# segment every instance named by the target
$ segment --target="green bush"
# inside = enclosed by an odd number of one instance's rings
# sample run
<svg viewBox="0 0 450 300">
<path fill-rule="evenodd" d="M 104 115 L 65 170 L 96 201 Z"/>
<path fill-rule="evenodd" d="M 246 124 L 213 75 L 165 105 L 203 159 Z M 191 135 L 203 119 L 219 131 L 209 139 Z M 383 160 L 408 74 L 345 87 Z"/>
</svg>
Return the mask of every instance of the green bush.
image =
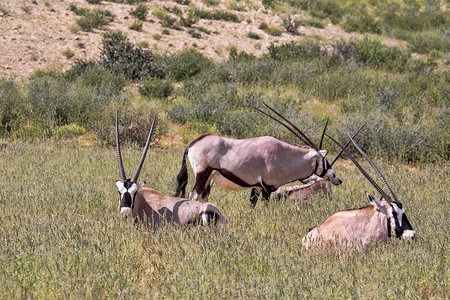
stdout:
<svg viewBox="0 0 450 300">
<path fill-rule="evenodd" d="M 198 9 L 194 9 L 194 11 L 195 15 L 202 19 L 219 20 L 235 22 L 240 22 L 239 18 L 236 14 L 229 12 L 215 10 L 217 11 L 211 11 Z"/>
<path fill-rule="evenodd" d="M 129 27 L 129 29 L 137 31 L 142 31 L 143 23 L 144 22 L 138 21 L 134 21 Z"/>
<path fill-rule="evenodd" d="M 154 55 L 150 51 L 136 47 L 130 43 L 127 37 L 120 31 L 116 31 L 105 33 L 103 36 L 101 56 L 99 64 L 103 67 L 117 73 L 124 74 L 129 80 L 136 80 L 146 76 L 163 77 L 164 75 L 161 70 L 152 63 Z"/>
<path fill-rule="evenodd" d="M 0 81 L 0 136 L 6 136 L 12 131 L 20 126 L 20 124 L 25 123 L 28 118 L 28 111 L 25 97 L 21 90 L 20 86 L 16 82 L 2 79 Z"/>
<path fill-rule="evenodd" d="M 142 3 L 140 3 L 135 9 L 130 11 L 130 15 L 139 20 L 144 21 L 146 18 L 148 14 L 148 9 L 146 5 Z"/>
<path fill-rule="evenodd" d="M 370 33 L 381 34 L 381 24 L 368 14 L 364 12 L 359 12 L 361 13 L 356 13 L 351 15 L 347 17 L 343 25 L 343 29 L 350 31 L 354 31 L 362 33 Z"/>
<path fill-rule="evenodd" d="M 145 81 L 139 87 L 139 92 L 141 96 L 149 98 L 153 97 L 157 98 L 164 99 L 168 98 L 174 90 L 174 88 L 171 82 L 169 81 L 156 78 L 152 78 Z"/>
<path fill-rule="evenodd" d="M 428 32 L 418 33 L 411 35 L 407 38 L 408 42 L 408 47 L 410 51 L 425 54 L 429 53 L 433 50 L 443 52 L 448 52 L 450 48 L 450 29 L 439 32 Z"/>
<path fill-rule="evenodd" d="M 58 127 L 54 130 L 53 135 L 59 138 L 72 138 L 77 137 L 82 135 L 86 132 L 85 128 L 75 123 L 71 123 L 66 125 L 60 126 Z"/>
<path fill-rule="evenodd" d="M 254 39 L 258 40 L 262 38 L 257 34 L 252 32 L 249 32 L 247 35 L 248 38 Z"/>
<path fill-rule="evenodd" d="M 209 67 L 212 63 L 209 59 L 195 49 L 185 49 L 180 53 L 175 55 L 169 59 L 168 73 L 173 79 L 177 81 L 184 80 L 193 76 L 199 73 L 203 70 Z"/>
<path fill-rule="evenodd" d="M 79 27 L 84 31 L 90 32 L 94 29 L 102 28 L 107 25 L 114 20 L 114 15 L 112 15 L 110 11 L 97 9 L 92 10 L 88 9 L 84 9 L 82 10 L 78 10 L 78 14 L 82 17 L 76 21 Z"/>
<path fill-rule="evenodd" d="M 321 55 L 320 46 L 317 42 L 309 41 L 305 43 L 298 43 L 292 42 L 276 46 L 272 43 L 268 48 L 269 54 L 268 54 L 271 59 L 280 60 L 282 61 L 287 60 L 308 60 L 320 57 Z"/>
</svg>

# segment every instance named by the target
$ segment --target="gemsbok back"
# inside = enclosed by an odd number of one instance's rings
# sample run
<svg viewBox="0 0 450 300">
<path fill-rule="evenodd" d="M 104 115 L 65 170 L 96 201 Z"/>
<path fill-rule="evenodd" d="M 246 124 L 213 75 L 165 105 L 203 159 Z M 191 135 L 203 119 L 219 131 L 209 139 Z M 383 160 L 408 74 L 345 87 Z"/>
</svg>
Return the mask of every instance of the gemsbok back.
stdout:
<svg viewBox="0 0 450 300">
<path fill-rule="evenodd" d="M 338 155 L 330 165 L 325 158 L 328 150 L 320 150 L 328 122 L 324 128 L 319 147 L 315 144 L 301 131 L 293 124 L 265 103 L 264 105 L 284 120 L 287 124 L 253 106 L 253 108 L 280 123 L 308 146 L 303 146 L 282 141 L 272 136 L 263 136 L 246 139 L 235 139 L 212 135 L 203 135 L 191 142 L 185 150 L 180 171 L 177 177 L 177 187 L 175 195 L 184 197 L 188 178 L 186 160 L 187 156 L 195 175 L 195 184 L 188 198 L 195 200 L 207 201 L 210 191 L 210 184 L 212 179 L 221 187 L 230 190 L 239 190 L 252 188 L 250 200 L 252 208 L 256 205 L 261 189 L 264 200 L 269 200 L 270 194 L 281 186 L 297 180 L 304 181 L 314 174 L 338 186 L 342 181 L 336 177 L 332 166 L 338 157 Z"/>
<path fill-rule="evenodd" d="M 138 182 L 138 178 L 144 162 L 148 150 L 156 119 L 156 115 L 153 121 L 141 158 L 132 179 L 127 179 L 124 169 L 120 150 L 118 120 L 118 114 L 116 111 L 116 147 L 119 169 L 120 179 L 116 183 L 120 195 L 119 208 L 120 214 L 125 217 L 132 215 L 136 222 L 139 221 L 150 227 L 156 227 L 165 223 L 174 223 L 183 225 L 190 223 L 199 223 L 203 225 L 210 224 L 222 224 L 227 223 L 226 219 L 215 205 L 208 203 L 203 203 L 186 199 L 171 197 L 165 195 L 153 189 L 144 187 L 145 182 Z"/>
<path fill-rule="evenodd" d="M 412 227 L 406 215 L 402 203 L 398 201 L 387 182 L 377 167 L 367 155 L 357 144 L 352 138 L 351 140 L 354 145 L 374 169 L 380 178 L 389 194 L 386 194 L 382 189 L 359 164 L 347 150 L 332 138 L 327 135 L 330 138 L 340 147 L 345 151 L 347 155 L 354 163 L 361 172 L 381 195 L 381 197 L 375 197 L 366 191 L 366 197 L 371 205 L 361 208 L 341 211 L 337 212 L 331 216 L 322 224 L 312 229 L 303 237 L 302 242 L 307 249 L 315 247 L 332 250 L 332 251 L 344 249 L 353 248 L 360 251 L 365 249 L 372 243 L 376 241 L 386 241 L 392 236 L 409 241 L 415 239 L 416 233 Z"/>
</svg>

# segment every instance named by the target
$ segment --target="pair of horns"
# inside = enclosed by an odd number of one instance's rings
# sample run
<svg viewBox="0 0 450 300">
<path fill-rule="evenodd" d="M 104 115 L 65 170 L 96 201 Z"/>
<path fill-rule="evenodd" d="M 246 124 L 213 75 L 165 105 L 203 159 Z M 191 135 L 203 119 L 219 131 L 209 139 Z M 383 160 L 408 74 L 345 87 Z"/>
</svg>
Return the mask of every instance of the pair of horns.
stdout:
<svg viewBox="0 0 450 300">
<path fill-rule="evenodd" d="M 263 101 L 263 105 L 264 105 L 277 115 L 291 126 L 292 127 L 290 127 L 286 124 L 278 119 L 267 113 L 261 110 L 250 104 L 248 105 L 250 106 L 257 111 L 265 115 L 274 120 L 285 127 L 286 128 L 297 137 L 304 143 L 317 151 L 319 151 L 321 146 L 322 146 L 323 137 L 328 123 L 328 119 L 325 126 L 322 136 L 320 147 L 318 147 L 297 127 L 291 122 L 264 102 Z"/>
<path fill-rule="evenodd" d="M 250 104 L 248 105 L 257 111 L 267 116 L 282 125 L 301 140 L 304 143 L 317 151 L 321 149 L 329 120 L 328 117 L 321 136 L 319 147 L 316 146 L 302 131 L 286 118 L 276 111 L 270 106 L 263 102 L 263 106 L 264 105 L 277 115 L 291 126 L 290 127 L 286 124 L 278 119 L 267 113 L 261 110 Z M 330 165 L 331 166 L 334 164 L 343 152 L 343 150 L 341 150 L 336 157 L 335 157 Z M 364 123 L 353 136 L 354 139 L 356 136 L 364 126 Z M 345 148 L 350 144 L 351 140 L 350 140 L 345 144 Z"/>
<path fill-rule="evenodd" d="M 155 123 L 156 121 L 156 114 L 153 119 L 153 120 L 143 152 L 141 158 L 134 174 L 130 181 L 134 183 L 137 182 L 141 170 L 147 153 L 153 132 Z M 115 131 L 116 139 L 116 150 L 118 159 L 120 178 L 124 183 L 127 179 L 124 168 L 120 149 L 119 135 L 118 116 L 118 111 L 116 111 Z"/>
<path fill-rule="evenodd" d="M 384 185 L 390 196 L 387 195 L 383 190 L 359 164 L 350 153 L 347 149 L 334 139 L 331 136 L 327 135 L 330 139 L 336 143 L 346 154 L 352 161 L 361 172 L 368 180 L 373 186 L 382 196 L 385 200 L 391 203 L 394 202 L 399 203 L 399 202 L 382 174 L 373 162 L 368 156 L 357 144 L 349 134 L 350 140 L 356 148 L 369 163 L 374 169 L 380 178 Z"/>
</svg>

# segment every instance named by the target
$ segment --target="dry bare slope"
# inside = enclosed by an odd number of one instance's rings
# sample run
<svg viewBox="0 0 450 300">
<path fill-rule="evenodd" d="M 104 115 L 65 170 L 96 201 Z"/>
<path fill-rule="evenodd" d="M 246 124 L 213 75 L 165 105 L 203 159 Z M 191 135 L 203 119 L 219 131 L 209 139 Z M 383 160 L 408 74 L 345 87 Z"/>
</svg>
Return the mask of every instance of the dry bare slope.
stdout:
<svg viewBox="0 0 450 300">
<path fill-rule="evenodd" d="M 185 11 L 189 8 L 171 1 L 153 1 L 144 3 L 149 7 L 149 13 L 140 32 L 128 29 L 134 21 L 129 12 L 138 5 L 121 4 L 104 1 L 96 5 L 90 4 L 83 0 L 45 0 L 1 0 L 0 5 L 0 78 L 20 79 L 28 76 L 37 69 L 55 66 L 64 70 L 70 67 L 75 59 L 89 59 L 98 56 L 102 31 L 107 30 L 123 30 L 131 40 L 136 43 L 146 41 L 152 49 L 161 53 L 173 53 L 189 47 L 194 47 L 211 58 L 219 59 L 228 57 L 228 48 L 234 46 L 239 50 L 259 55 L 265 52 L 270 43 L 277 44 L 314 38 L 326 41 L 347 40 L 359 34 L 345 32 L 340 27 L 329 24 L 323 29 L 300 26 L 296 36 L 285 31 L 279 36 L 272 36 L 259 29 L 260 24 L 264 22 L 270 26 L 283 28 L 282 19 L 275 13 L 264 8 L 259 1 L 255 1 L 252 6 L 244 11 L 231 11 L 240 17 L 241 22 L 232 22 L 200 19 L 194 26 L 208 30 L 211 34 L 202 34 L 201 38 L 193 38 L 186 28 L 181 31 L 169 29 L 170 35 L 161 34 L 164 29 L 156 17 L 151 14 L 155 9 L 176 6 Z M 72 4 L 79 8 L 104 9 L 115 15 L 114 21 L 102 30 L 97 29 L 92 32 L 83 32 L 76 25 L 77 16 L 69 9 Z M 228 10 L 229 0 L 222 1 L 215 7 L 208 7 L 201 1 L 195 0 L 190 2 L 189 9 L 194 7 L 206 10 Z M 249 32 L 256 33 L 262 39 L 252 39 L 247 36 Z M 63 53 L 69 49 L 75 56 L 69 58 Z M 160 39 L 154 39 L 156 34 Z"/>
</svg>

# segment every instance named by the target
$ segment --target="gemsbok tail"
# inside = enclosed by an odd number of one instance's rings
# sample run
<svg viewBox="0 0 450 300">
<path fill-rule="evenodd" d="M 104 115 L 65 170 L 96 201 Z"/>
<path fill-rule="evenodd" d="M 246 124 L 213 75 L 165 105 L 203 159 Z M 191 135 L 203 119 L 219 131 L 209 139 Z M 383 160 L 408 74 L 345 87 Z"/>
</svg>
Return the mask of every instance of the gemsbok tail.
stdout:
<svg viewBox="0 0 450 300">
<path fill-rule="evenodd" d="M 185 196 L 185 192 L 188 181 L 188 172 L 186 162 L 186 158 L 188 153 L 189 147 L 187 147 L 184 153 L 181 168 L 178 175 L 177 176 L 177 185 L 176 192 L 173 197 L 178 197 L 181 195 L 182 198 L 186 197 Z"/>
</svg>

